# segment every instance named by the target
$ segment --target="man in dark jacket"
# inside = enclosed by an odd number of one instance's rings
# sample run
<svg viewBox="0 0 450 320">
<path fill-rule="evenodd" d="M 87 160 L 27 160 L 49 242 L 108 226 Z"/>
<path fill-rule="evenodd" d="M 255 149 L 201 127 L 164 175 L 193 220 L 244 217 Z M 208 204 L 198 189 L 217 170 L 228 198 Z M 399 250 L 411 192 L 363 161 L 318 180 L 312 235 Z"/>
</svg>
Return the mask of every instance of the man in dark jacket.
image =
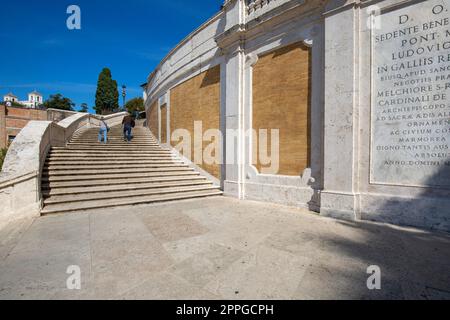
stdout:
<svg viewBox="0 0 450 320">
<path fill-rule="evenodd" d="M 130 142 L 132 138 L 132 129 L 135 125 L 135 122 L 133 118 L 129 115 L 128 115 L 124 117 L 122 123 L 123 126 L 124 140 Z"/>
</svg>

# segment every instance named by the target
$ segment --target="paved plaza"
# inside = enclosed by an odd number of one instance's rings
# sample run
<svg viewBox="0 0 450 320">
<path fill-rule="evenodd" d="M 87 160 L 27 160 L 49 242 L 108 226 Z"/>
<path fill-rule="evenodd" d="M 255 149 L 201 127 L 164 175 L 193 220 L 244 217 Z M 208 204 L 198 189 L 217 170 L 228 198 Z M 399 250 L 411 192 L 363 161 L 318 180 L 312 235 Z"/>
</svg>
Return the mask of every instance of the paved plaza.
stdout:
<svg viewBox="0 0 450 320">
<path fill-rule="evenodd" d="M 305 210 L 264 203 L 245 201 L 224 197 L 209 198 L 77 213 L 45 216 L 32 221 L 23 220 L 0 232 L 0 299 L 383 299 L 450 299 L 450 235 L 383 224 L 341 221 L 318 216 Z M 367 290 L 367 267 L 377 265 L 381 270 L 381 290 Z M 69 266 L 78 266 L 81 271 L 81 290 L 67 290 L 67 280 L 71 275 L 66 273 Z"/>
</svg>

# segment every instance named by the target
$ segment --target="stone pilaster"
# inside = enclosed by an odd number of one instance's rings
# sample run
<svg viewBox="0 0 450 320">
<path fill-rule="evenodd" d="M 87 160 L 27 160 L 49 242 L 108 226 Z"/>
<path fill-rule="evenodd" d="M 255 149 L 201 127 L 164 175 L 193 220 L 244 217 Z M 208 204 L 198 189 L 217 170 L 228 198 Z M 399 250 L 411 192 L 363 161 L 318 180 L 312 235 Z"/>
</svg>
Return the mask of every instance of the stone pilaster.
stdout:
<svg viewBox="0 0 450 320">
<path fill-rule="evenodd" d="M 215 40 L 225 58 L 221 68 L 221 80 L 222 84 L 221 91 L 222 100 L 221 105 L 222 123 L 221 128 L 225 130 L 225 144 L 223 157 L 225 165 L 222 170 L 222 175 L 224 178 L 223 186 L 225 194 L 231 196 L 243 199 L 244 195 L 244 186 L 245 142 L 244 109 L 243 77 L 245 64 L 245 54 L 244 50 L 245 40 L 244 11 L 246 6 L 244 0 L 231 0 L 225 2 L 224 6 L 226 26 L 223 33 L 216 36 Z"/>
<path fill-rule="evenodd" d="M 324 117 L 324 189 L 321 195 L 321 215 L 350 219 L 357 219 L 359 214 L 358 179 L 358 86 L 358 8 L 354 5 L 347 5 L 339 10 L 332 10 L 329 14 L 325 14 L 325 108 Z"/>
</svg>

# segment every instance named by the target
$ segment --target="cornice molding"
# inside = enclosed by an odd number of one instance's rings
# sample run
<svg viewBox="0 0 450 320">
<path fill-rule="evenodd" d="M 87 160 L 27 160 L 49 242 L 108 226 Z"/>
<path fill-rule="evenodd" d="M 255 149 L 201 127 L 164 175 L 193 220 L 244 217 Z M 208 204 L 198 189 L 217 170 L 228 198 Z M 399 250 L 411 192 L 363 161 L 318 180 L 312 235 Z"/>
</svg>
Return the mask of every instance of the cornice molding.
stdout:
<svg viewBox="0 0 450 320">
<path fill-rule="evenodd" d="M 244 24 L 238 24 L 229 29 L 216 37 L 215 41 L 220 49 L 227 51 L 228 48 L 234 45 L 238 42 L 245 42 L 246 28 Z"/>
</svg>

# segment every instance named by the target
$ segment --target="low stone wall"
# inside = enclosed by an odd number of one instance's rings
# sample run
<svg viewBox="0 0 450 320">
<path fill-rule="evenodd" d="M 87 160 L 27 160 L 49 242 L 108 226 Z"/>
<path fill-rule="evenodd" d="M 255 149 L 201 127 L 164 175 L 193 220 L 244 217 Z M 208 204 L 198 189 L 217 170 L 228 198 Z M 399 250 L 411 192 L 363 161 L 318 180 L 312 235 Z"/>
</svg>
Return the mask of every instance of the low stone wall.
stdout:
<svg viewBox="0 0 450 320">
<path fill-rule="evenodd" d="M 77 112 L 57 109 L 34 109 L 22 107 L 7 107 L 3 105 L 0 105 L 0 148 L 5 148 L 9 143 L 9 137 L 17 137 L 21 130 L 31 121 L 46 121 L 59 122 L 78 113 Z"/>
<path fill-rule="evenodd" d="M 2 205 L 0 208 L 0 229 L 5 225 L 12 221 L 27 217 L 32 217 L 39 216 L 42 205 L 42 200 L 40 184 L 42 169 L 50 147 L 64 147 L 77 130 L 82 130 L 86 128 L 98 126 L 100 121 L 98 117 L 88 114 L 77 113 L 57 123 L 50 121 L 30 121 L 26 127 L 22 130 L 11 145 L 7 154 L 0 177 L 0 202 Z M 123 118 L 128 113 L 125 112 L 107 116 L 103 117 L 109 126 L 117 125 L 121 123 Z"/>
</svg>

